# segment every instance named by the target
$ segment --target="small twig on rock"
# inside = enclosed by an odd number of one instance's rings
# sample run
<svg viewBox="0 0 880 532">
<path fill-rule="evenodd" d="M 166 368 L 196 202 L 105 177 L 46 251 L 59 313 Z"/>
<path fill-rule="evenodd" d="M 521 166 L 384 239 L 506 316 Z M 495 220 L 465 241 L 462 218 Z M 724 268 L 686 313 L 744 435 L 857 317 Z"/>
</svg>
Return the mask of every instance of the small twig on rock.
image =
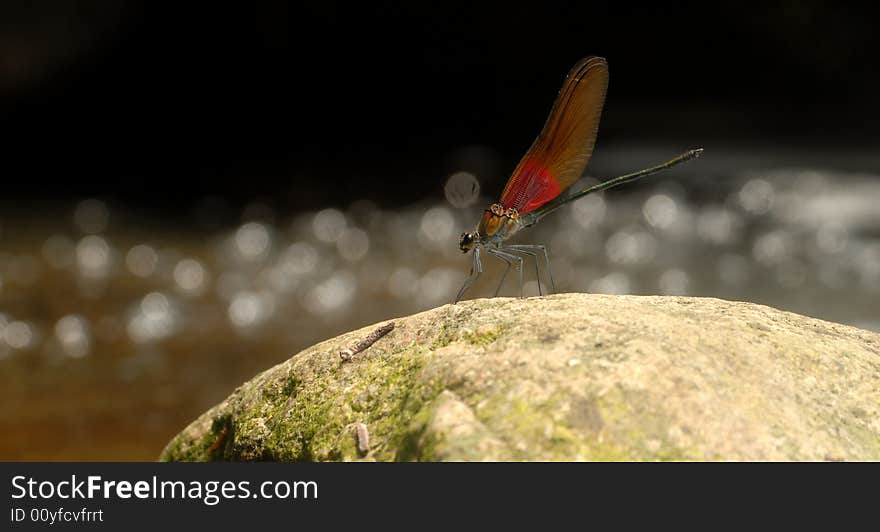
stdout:
<svg viewBox="0 0 880 532">
<path fill-rule="evenodd" d="M 347 362 L 355 355 L 367 349 L 383 336 L 387 334 L 394 329 L 394 322 L 390 322 L 375 330 L 365 338 L 349 348 L 345 349 L 339 351 L 339 355 L 343 362 Z"/>
</svg>

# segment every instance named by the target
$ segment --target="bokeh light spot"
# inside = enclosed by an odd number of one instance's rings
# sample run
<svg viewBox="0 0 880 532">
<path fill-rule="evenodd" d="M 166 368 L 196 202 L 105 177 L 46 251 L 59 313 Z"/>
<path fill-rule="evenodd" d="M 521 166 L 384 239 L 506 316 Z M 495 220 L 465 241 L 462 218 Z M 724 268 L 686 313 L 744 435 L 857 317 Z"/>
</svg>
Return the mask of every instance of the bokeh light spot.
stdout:
<svg viewBox="0 0 880 532">
<path fill-rule="evenodd" d="M 475 175 L 465 171 L 461 171 L 453 174 L 448 178 L 444 187 L 445 196 L 450 205 L 456 208 L 465 208 L 471 206 L 477 201 L 480 191 L 480 185 Z"/>
<path fill-rule="evenodd" d="M 107 227 L 109 219 L 109 211 L 105 203 L 96 199 L 88 199 L 81 202 L 75 207 L 74 214 L 74 224 L 83 232 L 89 234 L 97 234 L 103 232 Z"/>
<path fill-rule="evenodd" d="M 54 330 L 56 338 L 65 354 L 72 358 L 82 358 L 89 354 L 91 347 L 91 337 L 87 321 L 81 315 L 69 315 L 63 317 L 56 322 Z"/>
<path fill-rule="evenodd" d="M 347 226 L 347 221 L 344 214 L 340 211 L 332 208 L 327 208 L 316 213 L 312 221 L 313 230 L 316 238 L 322 242 L 333 243 L 337 241 Z"/>
<path fill-rule="evenodd" d="M 127 268 L 133 275 L 145 278 L 154 274 L 158 264 L 158 255 L 152 246 L 141 244 L 131 248 L 126 255 L 125 260 Z"/>
<path fill-rule="evenodd" d="M 244 224 L 236 231 L 234 239 L 237 252 L 244 259 L 253 261 L 265 258 L 269 253 L 271 241 L 271 237 L 267 226 L 261 223 L 255 222 L 249 222 Z"/>
<path fill-rule="evenodd" d="M 185 294 L 191 296 L 197 296 L 204 293 L 208 285 L 209 275 L 206 269 L 200 261 L 190 258 L 179 261 L 176 265 L 173 272 L 174 280 L 179 290 Z"/>
<path fill-rule="evenodd" d="M 357 261 L 363 258 L 369 250 L 370 246 L 369 238 L 366 232 L 357 228 L 347 228 L 342 233 L 336 243 L 339 254 L 346 260 L 351 261 Z"/>
</svg>

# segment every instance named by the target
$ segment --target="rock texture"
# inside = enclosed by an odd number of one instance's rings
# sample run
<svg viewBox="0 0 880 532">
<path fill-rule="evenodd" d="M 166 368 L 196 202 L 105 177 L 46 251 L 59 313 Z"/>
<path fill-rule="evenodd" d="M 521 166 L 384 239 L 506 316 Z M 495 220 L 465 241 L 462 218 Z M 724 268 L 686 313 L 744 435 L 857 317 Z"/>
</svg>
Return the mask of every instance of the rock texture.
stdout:
<svg viewBox="0 0 880 532">
<path fill-rule="evenodd" d="M 346 363 L 337 352 L 370 335 L 381 323 L 315 345 L 255 377 L 176 436 L 162 453 L 162 460 L 872 460 L 880 460 L 880 334 L 747 303 L 698 298 L 564 294 L 541 298 L 473 300 L 395 320 L 395 329 Z"/>
</svg>

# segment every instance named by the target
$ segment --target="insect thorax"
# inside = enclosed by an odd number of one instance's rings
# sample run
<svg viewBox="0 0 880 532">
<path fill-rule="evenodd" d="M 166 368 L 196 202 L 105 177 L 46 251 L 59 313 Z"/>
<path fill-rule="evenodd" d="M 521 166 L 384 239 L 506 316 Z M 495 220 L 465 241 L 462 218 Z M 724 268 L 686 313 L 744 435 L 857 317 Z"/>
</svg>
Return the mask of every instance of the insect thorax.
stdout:
<svg viewBox="0 0 880 532">
<path fill-rule="evenodd" d="M 477 230 L 480 236 L 480 240 L 485 244 L 495 243 L 499 243 L 513 235 L 520 228 L 519 219 L 519 214 L 515 208 L 505 208 L 497 203 L 491 205 L 484 213 Z"/>
</svg>

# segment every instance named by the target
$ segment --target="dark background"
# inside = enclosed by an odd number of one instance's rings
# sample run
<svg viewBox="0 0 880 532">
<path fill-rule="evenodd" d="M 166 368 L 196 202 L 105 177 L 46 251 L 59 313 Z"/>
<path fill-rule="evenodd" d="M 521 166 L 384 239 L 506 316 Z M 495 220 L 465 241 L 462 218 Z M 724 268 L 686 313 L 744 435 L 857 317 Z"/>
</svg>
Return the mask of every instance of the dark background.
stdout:
<svg viewBox="0 0 880 532">
<path fill-rule="evenodd" d="M 291 3 L 275 1 L 252 3 L 31 2 L 3 2 L 0 67 L 0 116 L 7 136 L 3 144 L 4 197 L 40 199 L 98 194 L 171 210 L 208 193 L 243 199 L 261 195 L 284 207 L 295 208 L 367 197 L 386 205 L 406 203 L 440 189 L 449 152 L 460 145 L 489 145 L 502 156 L 490 176 L 500 184 L 537 132 L 567 69 L 584 54 L 603 55 L 611 62 L 612 80 L 599 142 L 681 140 L 684 146 L 742 142 L 754 145 L 868 145 L 877 140 L 878 92 L 876 13 L 835 2 L 784 2 L 746 7 L 736 2 L 668 3 L 640 6 L 627 2 L 587 2 L 490 5 L 468 2 L 342 4 L 334 2 Z M 436 167 L 437 182 L 413 178 Z"/>
</svg>

